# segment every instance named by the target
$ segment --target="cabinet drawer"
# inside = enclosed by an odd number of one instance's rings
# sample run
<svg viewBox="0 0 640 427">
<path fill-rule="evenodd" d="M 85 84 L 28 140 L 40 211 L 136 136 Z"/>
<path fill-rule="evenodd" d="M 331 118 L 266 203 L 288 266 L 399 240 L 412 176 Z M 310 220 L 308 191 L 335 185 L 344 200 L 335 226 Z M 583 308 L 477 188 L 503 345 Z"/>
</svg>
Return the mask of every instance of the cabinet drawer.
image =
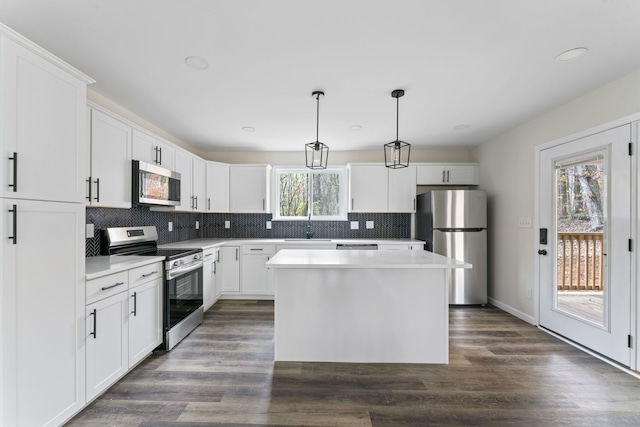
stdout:
<svg viewBox="0 0 640 427">
<path fill-rule="evenodd" d="M 90 304 L 110 296 L 115 295 L 128 289 L 128 272 L 122 272 L 102 277 L 93 280 L 87 281 L 86 288 L 86 304 Z"/>
<path fill-rule="evenodd" d="M 378 250 L 407 250 L 409 249 L 409 245 L 405 244 L 379 244 L 378 246 Z"/>
<path fill-rule="evenodd" d="M 203 258 L 204 262 L 213 261 L 217 261 L 217 257 L 216 254 L 219 248 L 215 247 L 214 248 L 210 248 L 206 249 L 203 250 Z"/>
<path fill-rule="evenodd" d="M 129 287 L 131 288 L 150 281 L 163 277 L 163 266 L 161 261 L 157 263 L 151 264 L 129 270 L 128 275 L 129 283 Z"/>
<path fill-rule="evenodd" d="M 242 255 L 268 254 L 272 255 L 275 254 L 276 249 L 275 245 L 267 244 L 255 244 L 251 245 L 242 245 Z"/>
</svg>

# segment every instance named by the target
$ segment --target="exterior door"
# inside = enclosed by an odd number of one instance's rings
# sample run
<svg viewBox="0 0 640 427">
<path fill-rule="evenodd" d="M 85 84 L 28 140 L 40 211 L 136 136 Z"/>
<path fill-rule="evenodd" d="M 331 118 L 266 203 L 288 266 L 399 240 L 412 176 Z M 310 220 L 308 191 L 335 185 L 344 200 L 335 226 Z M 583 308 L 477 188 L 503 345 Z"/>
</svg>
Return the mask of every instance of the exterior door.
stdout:
<svg viewBox="0 0 640 427">
<path fill-rule="evenodd" d="M 540 151 L 539 255 L 540 325 L 626 366 L 630 366 L 630 350 L 629 346 L 631 289 L 631 256 L 630 247 L 631 227 L 631 159 L 628 148 L 631 136 L 630 124 Z"/>
</svg>

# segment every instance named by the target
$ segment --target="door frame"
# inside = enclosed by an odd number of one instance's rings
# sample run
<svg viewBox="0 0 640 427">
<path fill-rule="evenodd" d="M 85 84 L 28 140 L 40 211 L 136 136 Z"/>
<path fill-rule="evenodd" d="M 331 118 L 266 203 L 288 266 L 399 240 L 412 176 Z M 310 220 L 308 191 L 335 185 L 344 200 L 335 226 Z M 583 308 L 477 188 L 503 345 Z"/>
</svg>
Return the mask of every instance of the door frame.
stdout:
<svg viewBox="0 0 640 427">
<path fill-rule="evenodd" d="M 541 151 L 617 127 L 627 124 L 631 124 L 631 141 L 632 145 L 631 176 L 631 237 L 633 242 L 632 246 L 631 269 L 631 300 L 636 303 L 631 305 L 630 316 L 631 320 L 630 331 L 632 338 L 632 344 L 630 362 L 630 369 L 636 371 L 640 370 L 640 283 L 638 283 L 638 265 L 640 265 L 640 237 L 638 223 L 638 218 L 640 194 L 640 186 L 638 181 L 639 155 L 640 113 L 631 115 L 584 130 L 538 145 L 534 147 L 534 199 L 532 252 L 534 279 L 534 293 L 533 297 L 535 326 L 540 327 L 540 267 L 538 251 L 539 247 L 539 240 L 538 231 L 540 227 L 539 211 L 540 207 L 540 157 Z"/>
</svg>

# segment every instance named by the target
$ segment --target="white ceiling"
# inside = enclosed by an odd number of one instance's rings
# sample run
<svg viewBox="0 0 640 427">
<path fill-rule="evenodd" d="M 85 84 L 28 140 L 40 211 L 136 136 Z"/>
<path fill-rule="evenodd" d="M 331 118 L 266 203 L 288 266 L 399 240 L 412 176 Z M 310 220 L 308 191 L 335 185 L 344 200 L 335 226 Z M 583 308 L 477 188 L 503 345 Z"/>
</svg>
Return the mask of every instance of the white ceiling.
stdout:
<svg viewBox="0 0 640 427">
<path fill-rule="evenodd" d="M 235 150 L 302 150 L 302 145 L 316 140 L 316 103 L 311 91 L 322 90 L 327 94 L 320 101 L 320 140 L 335 150 L 375 149 L 396 138 L 396 100 L 389 95 L 394 88 L 407 91 L 400 101 L 399 137 L 416 148 L 468 147 L 482 143 L 515 126 L 640 67 L 640 0 L 179 0 L 0 0 L 0 20 L 98 81 L 90 88 L 202 151 Z M 587 47 L 590 53 L 574 61 L 561 63 L 554 60 L 557 54 L 575 47 Z M 210 68 L 201 72 L 187 67 L 184 58 L 195 55 L 207 59 Z M 350 131 L 350 125 L 362 125 L 361 131 Z M 241 130 L 245 126 L 255 127 L 255 133 Z M 462 131 L 453 128 L 461 124 L 470 126 Z"/>
</svg>

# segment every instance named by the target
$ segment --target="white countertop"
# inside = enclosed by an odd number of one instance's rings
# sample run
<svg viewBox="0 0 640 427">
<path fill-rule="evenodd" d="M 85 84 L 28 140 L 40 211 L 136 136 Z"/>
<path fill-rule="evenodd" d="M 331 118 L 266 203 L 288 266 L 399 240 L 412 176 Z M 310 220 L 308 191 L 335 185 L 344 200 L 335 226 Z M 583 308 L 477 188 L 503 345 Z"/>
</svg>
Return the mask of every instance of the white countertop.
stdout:
<svg viewBox="0 0 640 427">
<path fill-rule="evenodd" d="M 164 261 L 165 258 L 161 256 L 98 256 L 94 257 L 87 257 L 85 262 L 86 274 L 86 279 L 90 280 L 138 267 L 150 264 L 157 262 Z"/>
<path fill-rule="evenodd" d="M 412 239 L 330 239 L 314 238 L 310 239 L 300 238 L 284 238 L 280 239 L 264 238 L 240 238 L 218 239 L 210 239 L 204 238 L 202 239 L 196 239 L 161 245 L 158 247 L 164 249 L 205 249 L 226 244 L 298 244 L 302 243 L 311 245 L 332 243 L 339 244 L 416 244 L 414 243 L 424 244 L 424 241 Z"/>
<path fill-rule="evenodd" d="M 426 251 L 384 251 L 366 250 L 324 251 L 308 249 L 299 250 L 287 249 L 280 251 L 265 264 L 269 268 L 348 268 L 389 269 L 431 269 L 472 268 L 472 264 L 456 260 Z"/>
</svg>

